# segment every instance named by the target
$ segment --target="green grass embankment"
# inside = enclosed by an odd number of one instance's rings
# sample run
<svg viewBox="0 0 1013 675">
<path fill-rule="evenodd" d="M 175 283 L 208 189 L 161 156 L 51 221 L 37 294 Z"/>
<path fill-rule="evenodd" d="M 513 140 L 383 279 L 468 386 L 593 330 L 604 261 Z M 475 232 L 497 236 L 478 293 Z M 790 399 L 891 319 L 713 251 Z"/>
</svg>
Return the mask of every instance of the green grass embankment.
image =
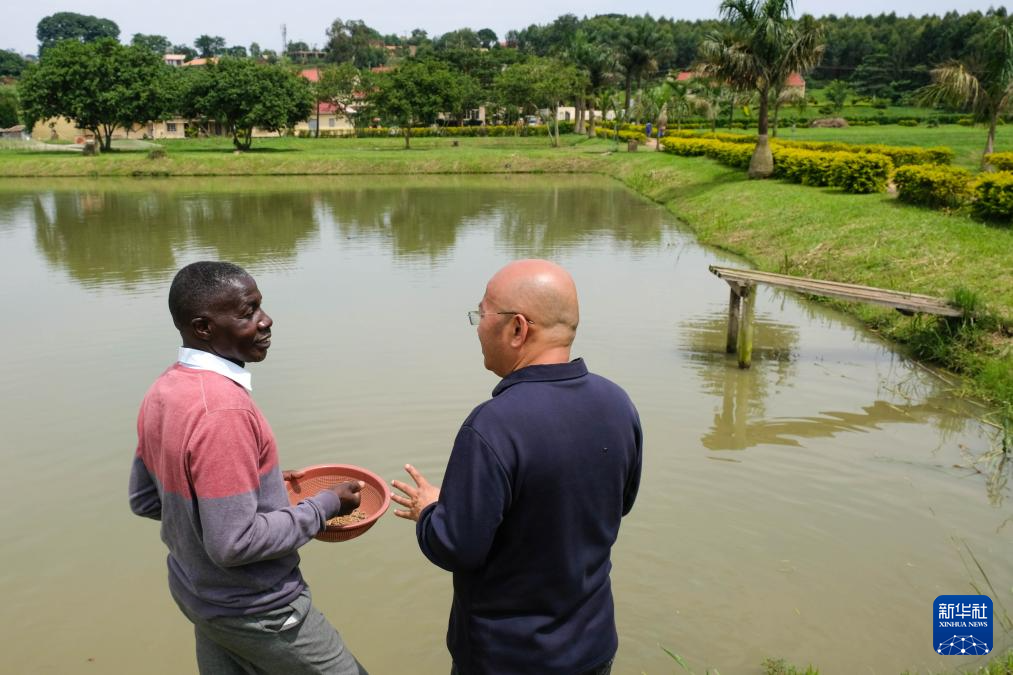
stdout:
<svg viewBox="0 0 1013 675">
<path fill-rule="evenodd" d="M 701 242 L 737 253 L 762 270 L 861 284 L 951 298 L 959 296 L 963 305 L 974 306 L 976 320 L 960 324 L 929 317 L 904 317 L 895 312 L 866 305 L 840 305 L 885 336 L 906 346 L 916 356 L 966 375 L 966 391 L 1009 405 L 1013 398 L 1013 228 L 994 227 L 963 217 L 901 204 L 888 194 L 857 195 L 775 181 L 749 181 L 741 171 L 728 169 L 708 159 L 677 157 L 644 149 L 631 154 L 608 141 L 569 136 L 561 149 L 552 149 L 545 138 L 460 139 L 457 148 L 449 138 L 413 139 L 411 152 L 404 152 L 402 139 L 257 139 L 252 153 L 232 154 L 228 138 L 164 143 L 169 157 L 149 160 L 144 153 L 109 153 L 96 158 L 60 153 L 0 152 L 0 176 L 136 176 L 556 173 L 591 173 L 612 176 L 661 204 L 692 228 Z M 922 145 L 937 145 L 933 135 L 924 135 Z"/>
<path fill-rule="evenodd" d="M 776 181 L 750 181 L 740 171 L 726 168 L 709 159 L 665 156 L 662 160 L 628 161 L 618 164 L 614 175 L 635 190 L 662 204 L 691 227 L 701 242 L 740 254 L 763 270 L 953 298 L 975 309 L 976 320 L 963 323 L 928 317 L 905 317 L 896 312 L 869 305 L 837 303 L 885 336 L 907 346 L 915 356 L 967 375 L 966 390 L 1002 403 L 1013 402 L 1013 228 L 989 226 L 966 217 L 905 205 L 888 194 L 852 195 L 831 189 L 807 187 Z"/>
</svg>

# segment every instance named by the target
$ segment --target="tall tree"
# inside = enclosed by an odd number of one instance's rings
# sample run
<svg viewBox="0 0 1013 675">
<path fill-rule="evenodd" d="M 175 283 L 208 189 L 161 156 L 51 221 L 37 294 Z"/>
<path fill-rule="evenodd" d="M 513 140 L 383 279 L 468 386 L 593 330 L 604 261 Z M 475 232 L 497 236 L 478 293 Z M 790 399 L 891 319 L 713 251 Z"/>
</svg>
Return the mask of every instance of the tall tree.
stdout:
<svg viewBox="0 0 1013 675">
<path fill-rule="evenodd" d="M 225 126 L 232 135 L 234 146 L 241 151 L 250 150 L 254 128 L 270 131 L 280 131 L 291 127 L 309 117 L 313 104 L 309 83 L 282 66 L 262 64 L 252 60 L 223 57 L 220 61 L 198 69 L 180 69 L 194 72 L 186 75 L 187 83 L 179 104 L 184 114 L 192 118 L 214 120 Z"/>
<path fill-rule="evenodd" d="M 90 42 L 104 38 L 118 39 L 120 30 L 116 23 L 110 20 L 90 15 L 84 15 L 72 12 L 59 12 L 39 20 L 36 35 L 39 42 L 39 55 L 49 48 L 61 41 L 71 39 L 83 42 Z"/>
<path fill-rule="evenodd" d="M 16 77 L 20 75 L 27 65 L 27 61 L 20 55 L 14 51 L 6 50 L 0 50 L 0 76 L 11 76 Z"/>
<path fill-rule="evenodd" d="M 67 40 L 47 49 L 40 62 L 29 67 L 17 85 L 28 127 L 40 120 L 53 117 L 64 117 L 75 122 L 79 127 L 92 131 L 100 141 L 103 149 L 110 149 L 112 133 L 116 127 L 129 128 L 136 124 L 159 119 L 168 112 L 172 104 L 168 79 L 171 68 L 163 64 L 158 56 L 145 49 L 120 45 L 115 39 L 106 38 L 88 43 Z"/>
<path fill-rule="evenodd" d="M 382 73 L 374 80 L 369 99 L 371 105 L 381 118 L 400 127 L 405 141 L 405 150 L 410 149 L 411 126 L 435 123 L 438 113 L 453 111 L 456 101 L 457 76 L 443 63 L 434 59 L 408 59 L 388 73 Z"/>
<path fill-rule="evenodd" d="M 920 92 L 919 98 L 922 102 L 932 104 L 946 104 L 970 110 L 976 119 L 989 125 L 985 148 L 982 158 L 982 167 L 988 169 L 987 155 L 993 152 L 997 126 L 1000 115 L 1013 109 L 1013 25 L 1010 18 L 994 17 L 987 28 L 974 38 L 974 56 L 965 62 L 949 62 L 931 70 L 933 82 Z"/>
<path fill-rule="evenodd" d="M 550 141 L 554 148 L 559 146 L 558 110 L 562 101 L 571 99 L 586 86 L 581 80 L 581 76 L 576 67 L 562 62 L 557 59 L 533 57 L 527 61 L 509 66 L 497 78 L 495 86 L 499 100 L 506 105 L 514 106 L 524 111 L 536 110 L 540 111 L 548 109 L 547 122 L 550 127 Z"/>
<path fill-rule="evenodd" d="M 434 48 L 438 51 L 453 49 L 478 49 L 483 44 L 480 38 L 471 28 L 464 28 L 446 33 L 440 36 L 433 41 Z"/>
<path fill-rule="evenodd" d="M 327 46 L 329 53 L 329 60 L 336 63 L 351 62 L 358 68 L 369 68 L 382 65 L 386 62 L 387 56 L 380 33 L 360 20 L 352 20 L 344 21 L 339 18 L 334 20 L 326 32 L 328 40 Z"/>
<path fill-rule="evenodd" d="M 628 112 L 631 108 L 632 91 L 634 83 L 639 84 L 642 77 L 656 71 L 658 66 L 658 58 L 665 49 L 664 37 L 651 16 L 642 17 L 634 17 L 620 30 L 617 49 L 625 80 L 625 108 Z"/>
<path fill-rule="evenodd" d="M 12 127 L 18 124 L 18 111 L 19 107 L 16 89 L 9 87 L 0 88 L 0 129 Z"/>
<path fill-rule="evenodd" d="M 784 83 L 792 72 L 807 73 L 819 62 L 825 47 L 822 30 L 818 24 L 808 18 L 798 23 L 792 20 L 793 0 L 724 0 L 719 9 L 726 26 L 725 32 L 708 36 L 701 45 L 701 59 L 708 72 L 741 90 L 755 92 L 759 95 L 758 140 L 748 171 L 750 178 L 764 178 L 773 174 L 773 159 L 768 140 L 768 112 L 771 90 Z"/>
<path fill-rule="evenodd" d="M 132 36 L 131 45 L 146 49 L 160 56 L 169 52 L 172 47 L 171 43 L 166 36 L 158 35 L 149 35 L 140 33 L 136 33 Z"/>
<path fill-rule="evenodd" d="M 588 136 L 593 137 L 595 133 L 595 108 L 602 91 L 611 84 L 611 80 L 616 69 L 617 62 L 615 53 L 607 43 L 598 41 L 588 32 L 582 29 L 576 32 L 568 48 L 567 57 L 583 75 L 581 81 L 586 82 L 586 89 L 580 95 L 589 111 Z M 579 113 L 575 131 L 580 134 L 583 130 L 583 115 Z"/>
<path fill-rule="evenodd" d="M 483 28 L 476 33 L 481 42 L 481 46 L 487 49 L 491 49 L 494 47 L 498 46 L 498 39 L 495 32 L 488 28 Z"/>
<path fill-rule="evenodd" d="M 201 58 L 209 58 L 219 56 L 225 52 L 226 46 L 226 42 L 224 38 L 220 36 L 211 36 L 203 34 L 194 41 L 194 46 Z"/>
</svg>

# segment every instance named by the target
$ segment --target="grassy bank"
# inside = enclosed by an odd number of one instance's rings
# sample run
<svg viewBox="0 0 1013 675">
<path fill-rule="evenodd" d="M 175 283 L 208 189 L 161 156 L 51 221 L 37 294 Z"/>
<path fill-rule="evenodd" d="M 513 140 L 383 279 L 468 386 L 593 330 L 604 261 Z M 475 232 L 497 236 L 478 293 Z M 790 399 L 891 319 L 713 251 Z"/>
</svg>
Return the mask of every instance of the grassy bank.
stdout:
<svg viewBox="0 0 1013 675">
<path fill-rule="evenodd" d="M 774 181 L 748 181 L 743 174 L 702 158 L 682 158 L 643 149 L 636 153 L 616 152 L 614 142 L 568 136 L 562 148 L 552 149 L 545 138 L 460 139 L 455 147 L 449 138 L 414 139 L 411 152 L 404 152 L 402 139 L 257 139 L 253 152 L 234 154 L 227 139 L 167 142 L 168 157 L 148 160 L 146 153 L 109 153 L 93 159 L 76 154 L 0 151 L 0 176 L 129 176 L 438 174 L 531 173 L 593 173 L 613 176 L 665 207 L 692 227 L 701 242 L 738 253 L 763 270 L 870 285 L 958 299 L 975 310 L 975 322 L 955 323 L 924 317 L 904 317 L 893 311 L 862 305 L 844 306 L 882 334 L 906 346 L 914 355 L 967 375 L 966 390 L 1000 402 L 1013 402 L 1013 229 L 988 226 L 967 218 L 904 205 L 888 194 L 856 195 Z M 937 144 L 931 130 L 916 130 L 923 145 Z"/>
<path fill-rule="evenodd" d="M 255 139 L 252 150 L 244 153 L 234 153 L 229 139 L 219 138 L 195 140 L 159 141 L 166 151 L 166 158 L 149 159 L 146 152 L 109 152 L 96 157 L 85 157 L 80 154 L 28 151 L 0 151 L 0 177 L 186 176 L 229 175 L 332 175 L 458 173 L 579 173 L 595 172 L 592 155 L 602 153 L 603 147 L 593 148 L 590 153 L 582 151 L 584 144 L 597 142 L 571 135 L 562 138 L 562 149 L 550 148 L 548 138 L 461 138 L 456 147 L 452 138 L 412 138 L 410 152 L 404 152 L 404 141 L 400 137 L 373 139 L 319 139 L 275 138 Z"/>
<path fill-rule="evenodd" d="M 869 305 L 839 305 L 863 319 L 871 328 L 902 344 L 919 357 L 967 375 L 967 390 L 1002 403 L 1013 401 L 1013 229 L 993 227 L 966 218 L 901 204 L 888 194 L 850 195 L 831 189 L 807 187 L 776 181 L 750 181 L 740 172 L 702 158 L 667 157 L 657 161 L 653 157 L 643 161 L 627 161 L 616 167 L 615 175 L 632 188 L 665 205 L 692 228 L 701 242 L 736 252 L 764 270 L 921 293 L 955 299 L 975 310 L 977 322 L 955 323 L 928 317 L 905 317 L 896 312 Z"/>
</svg>

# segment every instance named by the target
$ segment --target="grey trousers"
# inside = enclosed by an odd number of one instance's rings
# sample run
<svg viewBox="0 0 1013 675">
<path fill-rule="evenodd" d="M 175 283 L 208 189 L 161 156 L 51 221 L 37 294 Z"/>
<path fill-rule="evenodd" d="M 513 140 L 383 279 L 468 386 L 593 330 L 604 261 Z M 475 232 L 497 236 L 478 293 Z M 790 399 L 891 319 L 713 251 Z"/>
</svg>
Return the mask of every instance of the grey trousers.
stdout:
<svg viewBox="0 0 1013 675">
<path fill-rule="evenodd" d="M 369 675 L 345 646 L 338 632 L 312 604 L 310 594 L 307 590 L 287 606 L 257 615 L 203 619 L 180 604 L 180 609 L 194 625 L 197 662 L 201 675 Z"/>
</svg>

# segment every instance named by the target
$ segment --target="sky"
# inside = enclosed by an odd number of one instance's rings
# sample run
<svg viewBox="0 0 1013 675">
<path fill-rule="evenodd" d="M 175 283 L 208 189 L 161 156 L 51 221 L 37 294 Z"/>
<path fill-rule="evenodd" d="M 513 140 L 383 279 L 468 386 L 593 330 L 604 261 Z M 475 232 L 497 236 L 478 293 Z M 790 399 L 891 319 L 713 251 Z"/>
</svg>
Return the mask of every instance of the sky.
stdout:
<svg viewBox="0 0 1013 675">
<path fill-rule="evenodd" d="M 191 43 L 201 34 L 224 37 L 229 46 L 257 43 L 264 49 L 282 49 L 282 24 L 286 25 L 288 40 L 324 46 L 326 29 L 335 18 L 361 20 L 383 34 L 408 34 L 414 27 L 426 30 L 431 37 L 460 28 L 491 28 L 501 39 L 507 31 L 523 28 L 531 24 L 546 24 L 565 13 L 590 16 L 609 13 L 633 15 L 644 14 L 689 20 L 716 18 L 719 0 L 692 3 L 655 0 L 586 0 L 580 3 L 560 0 L 501 0 L 497 2 L 430 0 L 391 0 L 353 3 L 315 0 L 297 2 L 221 0 L 177 0 L 154 2 L 131 0 L 25 0 L 8 2 L 0 26 L 0 49 L 12 49 L 25 55 L 37 52 L 36 25 L 41 18 L 64 10 L 111 19 L 119 25 L 121 41 L 128 42 L 134 33 L 166 35 L 173 44 Z M 893 11 L 900 15 L 942 14 L 953 10 L 964 13 L 1004 4 L 977 0 L 852 0 L 795 0 L 796 14 L 809 13 L 819 16 L 831 13 L 861 15 Z"/>
</svg>

